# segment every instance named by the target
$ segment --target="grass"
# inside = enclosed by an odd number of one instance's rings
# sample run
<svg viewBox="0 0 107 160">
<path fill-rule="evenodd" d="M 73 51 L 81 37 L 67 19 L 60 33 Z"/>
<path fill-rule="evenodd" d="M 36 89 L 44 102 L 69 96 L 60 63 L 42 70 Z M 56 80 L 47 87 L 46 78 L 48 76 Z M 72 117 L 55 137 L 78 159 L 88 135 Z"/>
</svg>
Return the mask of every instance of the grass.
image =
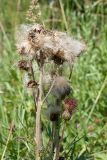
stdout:
<svg viewBox="0 0 107 160">
<path fill-rule="evenodd" d="M 107 160 L 107 132 L 106 134 L 107 126 L 107 43 L 106 39 L 107 35 L 107 2 L 101 0 L 97 0 L 86 4 L 76 0 L 70 1 L 59 0 L 59 3 L 53 8 L 49 7 L 47 1 L 41 1 L 42 15 L 42 21 L 48 28 L 52 28 L 68 32 L 75 37 L 82 38 L 86 41 L 88 47 L 87 52 L 75 64 L 71 80 L 74 91 L 74 95 L 78 100 L 78 110 L 67 124 L 64 136 L 64 144 L 63 153 L 67 158 L 67 160 Z M 0 156 L 1 160 L 5 159 L 8 160 L 34 160 L 34 142 L 33 138 L 34 132 L 34 106 L 31 94 L 23 85 L 22 73 L 16 68 L 16 63 L 19 58 L 15 48 L 14 33 L 16 26 L 20 23 L 25 23 L 25 14 L 29 5 L 29 1 L 11 1 L 13 0 L 7 1 L 5 0 L 0 3 L 1 10 L 0 17 L 0 89 Z M 43 130 L 45 127 L 44 138 L 45 136 L 44 142 L 48 142 L 47 137 L 51 135 L 50 130 L 50 126 L 45 117 L 43 120 Z M 64 69 L 66 75 L 70 74 Z M 51 19 L 52 15 L 54 20 Z M 63 123 L 61 127 L 63 128 Z"/>
</svg>

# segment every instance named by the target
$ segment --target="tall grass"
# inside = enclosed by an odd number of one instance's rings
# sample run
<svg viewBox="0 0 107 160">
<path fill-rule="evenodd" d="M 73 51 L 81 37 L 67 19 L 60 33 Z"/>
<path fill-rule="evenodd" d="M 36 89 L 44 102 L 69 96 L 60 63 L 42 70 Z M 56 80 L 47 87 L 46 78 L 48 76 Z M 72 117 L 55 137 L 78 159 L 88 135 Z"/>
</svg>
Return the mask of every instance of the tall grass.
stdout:
<svg viewBox="0 0 107 160">
<path fill-rule="evenodd" d="M 87 53 L 80 58 L 76 63 L 74 67 L 71 81 L 74 88 L 74 94 L 78 101 L 78 109 L 71 120 L 68 123 L 66 127 L 66 132 L 64 135 L 64 142 L 63 155 L 67 157 L 67 160 L 86 160 L 90 159 L 103 160 L 107 160 L 107 132 L 106 134 L 107 126 L 107 77 L 107 47 L 106 43 L 107 31 L 107 2 L 102 0 L 91 1 L 63 0 L 59 0 L 57 4 L 52 8 L 48 1 L 41 1 L 42 21 L 47 28 L 52 28 L 68 32 L 75 37 L 84 37 L 88 47 Z M 22 76 L 15 64 L 19 58 L 16 53 L 14 37 L 14 33 L 16 26 L 20 23 L 25 23 L 25 15 L 29 5 L 29 1 L 11 1 L 4 0 L 0 2 L 0 7 L 1 11 L 0 16 L 0 82 L 0 155 L 1 159 L 18 160 L 25 160 L 34 159 L 34 142 L 33 138 L 34 132 L 34 107 L 33 101 L 27 90 L 23 87 L 22 80 Z M 44 134 L 46 143 L 47 142 L 47 138 L 50 134 L 50 126 L 45 117 L 43 120 L 43 128 L 47 129 Z M 65 74 L 69 74 L 68 73 L 65 68 Z M 63 123 L 61 127 L 63 128 Z"/>
</svg>

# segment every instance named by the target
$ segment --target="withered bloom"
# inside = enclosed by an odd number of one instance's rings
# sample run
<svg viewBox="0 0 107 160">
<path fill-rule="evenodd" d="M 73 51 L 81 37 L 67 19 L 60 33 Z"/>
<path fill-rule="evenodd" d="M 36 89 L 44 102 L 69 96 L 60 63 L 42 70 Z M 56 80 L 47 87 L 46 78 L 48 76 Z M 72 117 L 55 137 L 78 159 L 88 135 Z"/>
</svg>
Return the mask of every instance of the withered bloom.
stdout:
<svg viewBox="0 0 107 160">
<path fill-rule="evenodd" d="M 51 121 L 57 121 L 58 119 L 58 118 L 62 112 L 63 108 L 62 110 L 62 103 L 61 103 L 64 98 L 70 94 L 72 90 L 71 89 L 69 82 L 63 77 L 61 76 L 57 76 L 56 78 L 55 76 L 54 83 L 53 87 L 48 97 L 47 96 L 48 105 L 47 103 L 48 108 L 47 111 L 47 115 Z M 70 115 L 69 112 L 68 114 Z"/>
<path fill-rule="evenodd" d="M 72 90 L 69 83 L 64 77 L 60 76 L 59 76 L 55 78 L 55 84 L 54 85 L 51 93 L 54 95 L 56 96 L 54 97 L 57 97 L 59 99 L 63 99 L 67 96 L 69 95 Z"/>
<path fill-rule="evenodd" d="M 29 56 L 34 55 L 35 52 L 33 48 L 29 42 L 28 39 L 28 35 L 30 31 L 30 29 L 32 25 L 21 25 L 19 29 L 17 30 L 16 35 L 16 44 L 17 50 L 19 54 Z"/>
<path fill-rule="evenodd" d="M 20 60 L 18 63 L 18 65 L 19 69 L 23 70 L 28 71 L 30 67 L 27 61 L 25 60 Z"/>
<path fill-rule="evenodd" d="M 30 80 L 27 84 L 28 89 L 29 88 L 33 88 L 37 87 L 38 83 L 36 81 L 32 80 Z"/>
<path fill-rule="evenodd" d="M 53 30 L 53 31 L 48 30 L 43 27 L 42 25 L 38 24 L 35 24 L 31 25 L 21 25 L 19 30 L 17 33 L 17 48 L 19 53 L 23 55 L 31 58 L 31 60 L 36 60 L 37 63 L 40 68 L 39 64 L 43 64 L 42 65 L 46 62 L 52 61 L 53 64 L 61 65 L 65 62 L 72 64 L 74 63 L 75 58 L 79 56 L 86 48 L 86 46 L 84 42 L 77 40 L 71 37 L 66 33 Z M 57 75 L 55 70 L 55 73 L 51 73 L 51 77 L 47 77 L 50 79 L 43 77 L 43 84 L 44 90 L 48 90 L 51 85 L 51 81 L 55 81 L 49 95 L 48 95 L 47 99 L 49 103 L 47 111 L 47 116 L 48 114 L 49 119 L 53 121 L 57 119 L 60 114 L 61 114 L 66 118 L 64 119 L 70 119 L 73 112 L 77 105 L 76 101 L 72 99 L 73 100 L 65 100 L 65 109 L 63 113 L 63 115 L 62 112 L 61 101 L 65 99 L 71 92 L 72 94 L 72 89 L 70 86 L 69 82 L 62 76 Z M 30 80 L 26 83 L 28 88 L 33 88 L 37 86 L 38 84 L 36 81 Z M 27 65 L 25 61 L 21 61 L 23 62 L 19 62 L 19 68 L 22 69 L 27 70 Z"/>
<path fill-rule="evenodd" d="M 65 60 L 66 61 L 70 63 L 73 63 L 76 57 L 78 57 L 84 50 L 85 52 L 86 47 L 85 43 L 81 41 L 76 40 L 71 37 L 66 33 L 61 32 L 57 31 L 52 31 L 46 30 L 43 26 L 38 24 L 33 24 L 35 25 L 23 25 L 21 26 L 19 31 L 17 34 L 17 48 L 20 54 L 21 53 L 29 55 L 27 56 L 32 55 L 36 57 L 37 51 L 40 53 L 42 51 L 45 56 L 43 56 L 51 59 L 55 61 L 54 62 L 58 64 L 62 64 Z"/>
</svg>

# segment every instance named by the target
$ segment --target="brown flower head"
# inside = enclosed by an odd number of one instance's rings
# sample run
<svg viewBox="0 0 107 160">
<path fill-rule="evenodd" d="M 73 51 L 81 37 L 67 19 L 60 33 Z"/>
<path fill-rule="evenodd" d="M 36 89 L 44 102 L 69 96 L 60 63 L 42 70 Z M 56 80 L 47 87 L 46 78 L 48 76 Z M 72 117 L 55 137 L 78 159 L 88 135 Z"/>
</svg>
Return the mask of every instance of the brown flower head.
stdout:
<svg viewBox="0 0 107 160">
<path fill-rule="evenodd" d="M 38 83 L 36 81 L 32 80 L 30 80 L 27 84 L 28 89 L 29 88 L 33 88 L 37 87 Z"/>
<path fill-rule="evenodd" d="M 23 70 L 28 71 L 30 67 L 27 61 L 25 60 L 20 60 L 18 63 L 18 65 L 19 69 Z"/>
</svg>

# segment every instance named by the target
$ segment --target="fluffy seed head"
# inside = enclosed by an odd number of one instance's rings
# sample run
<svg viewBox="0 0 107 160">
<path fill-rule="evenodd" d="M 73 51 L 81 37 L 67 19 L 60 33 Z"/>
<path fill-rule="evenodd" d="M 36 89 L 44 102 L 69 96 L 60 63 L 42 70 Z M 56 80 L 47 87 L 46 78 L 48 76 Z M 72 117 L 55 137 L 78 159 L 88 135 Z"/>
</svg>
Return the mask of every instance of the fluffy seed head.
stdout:
<svg viewBox="0 0 107 160">
<path fill-rule="evenodd" d="M 23 25 L 21 26 L 19 31 L 17 34 L 17 48 L 20 54 L 31 54 L 35 55 L 38 50 L 40 54 L 41 50 L 45 56 L 46 57 L 53 60 L 56 63 L 60 65 L 61 64 L 65 61 L 72 63 L 74 63 L 75 58 L 79 56 L 86 48 L 86 46 L 84 42 L 77 40 L 74 39 L 65 33 L 57 31 L 52 31 L 46 30 L 43 26 L 38 24 L 33 24 L 35 25 Z"/>
<path fill-rule="evenodd" d="M 53 94 L 59 99 L 63 99 L 68 95 L 70 94 L 71 90 L 71 88 L 68 82 L 64 77 L 60 76 L 59 76 L 55 78 L 55 83 L 52 90 L 52 94 Z"/>
</svg>

